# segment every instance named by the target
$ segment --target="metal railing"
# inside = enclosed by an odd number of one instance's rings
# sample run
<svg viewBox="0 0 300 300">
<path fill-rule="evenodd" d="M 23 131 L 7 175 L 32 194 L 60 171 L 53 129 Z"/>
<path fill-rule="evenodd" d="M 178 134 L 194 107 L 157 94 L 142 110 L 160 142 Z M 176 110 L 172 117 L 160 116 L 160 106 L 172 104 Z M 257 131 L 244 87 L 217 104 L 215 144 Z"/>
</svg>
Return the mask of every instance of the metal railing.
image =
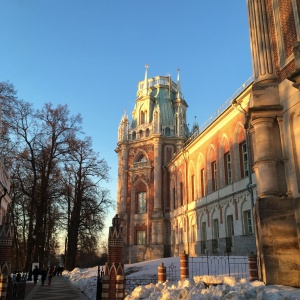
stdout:
<svg viewBox="0 0 300 300">
<path fill-rule="evenodd" d="M 254 79 L 253 74 L 249 79 L 245 80 L 247 81 L 241 85 L 217 110 L 214 114 L 210 116 L 208 120 L 203 123 L 197 130 L 192 133 L 190 137 L 186 140 L 183 147 L 185 147 L 193 140 L 205 130 L 213 121 L 217 119 L 217 117 L 221 115 L 231 104 L 232 100 L 234 99 L 252 83 Z"/>
<path fill-rule="evenodd" d="M 152 283 L 153 284 L 157 284 L 158 281 L 157 276 L 152 276 L 154 277 L 142 278 L 126 278 L 125 288 L 125 292 L 128 293 L 129 293 L 135 289 L 136 287 L 140 286 L 144 286 Z"/>
<path fill-rule="evenodd" d="M 206 255 L 201 256 L 197 257 L 189 257 L 189 277 L 192 278 L 195 276 L 229 276 L 238 279 L 244 278 L 249 280 L 250 274 L 249 275 L 248 257 L 242 256 L 231 256 L 227 253 L 219 255 L 213 255 L 207 251 Z M 158 281 L 156 274 L 152 276 L 147 278 L 126 278 L 126 284 L 125 289 L 126 293 L 133 291 L 137 286 L 150 284 L 151 283 L 156 284 Z M 168 266 L 166 264 L 166 277 L 169 282 L 176 282 L 180 280 L 180 267 L 173 263 Z"/>
<path fill-rule="evenodd" d="M 25 299 L 25 295 L 27 276 L 29 274 L 25 273 L 19 273 L 15 274 L 12 274 L 9 278 L 7 287 L 7 291 L 6 300 L 21 300 Z"/>
<path fill-rule="evenodd" d="M 190 277 L 197 276 L 201 276 L 205 275 L 216 276 L 220 275 L 233 277 L 237 279 L 246 278 L 244 279 L 249 279 L 248 258 L 240 256 L 231 256 L 228 254 L 214 256 L 207 254 L 206 256 L 194 257 L 189 257 L 189 267 Z"/>
</svg>

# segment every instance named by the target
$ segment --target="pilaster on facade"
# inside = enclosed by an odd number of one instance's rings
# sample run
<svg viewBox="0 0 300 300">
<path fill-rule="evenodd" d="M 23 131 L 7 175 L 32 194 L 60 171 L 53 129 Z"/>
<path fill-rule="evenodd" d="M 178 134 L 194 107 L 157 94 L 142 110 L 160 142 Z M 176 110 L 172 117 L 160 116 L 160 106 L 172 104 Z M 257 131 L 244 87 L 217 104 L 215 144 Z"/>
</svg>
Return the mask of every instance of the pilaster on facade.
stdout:
<svg viewBox="0 0 300 300">
<path fill-rule="evenodd" d="M 254 83 L 262 82 L 263 81 L 267 82 L 272 81 L 276 78 L 275 71 L 273 54 L 273 50 L 271 44 L 268 13 L 266 0 L 248 0 L 248 10 L 250 33 L 251 44 L 252 58 L 254 77 Z"/>
<path fill-rule="evenodd" d="M 298 41 L 294 47 L 294 57 L 295 71 L 287 78 L 293 82 L 293 86 L 298 89 L 299 89 L 300 92 L 300 41 Z"/>
</svg>

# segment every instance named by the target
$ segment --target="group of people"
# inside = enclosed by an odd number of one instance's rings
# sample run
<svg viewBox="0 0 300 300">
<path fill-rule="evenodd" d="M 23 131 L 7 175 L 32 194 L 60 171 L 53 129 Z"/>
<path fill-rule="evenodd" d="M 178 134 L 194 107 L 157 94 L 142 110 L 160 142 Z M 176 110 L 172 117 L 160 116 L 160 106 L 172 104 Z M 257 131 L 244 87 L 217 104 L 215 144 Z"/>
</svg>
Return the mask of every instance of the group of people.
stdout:
<svg viewBox="0 0 300 300">
<path fill-rule="evenodd" d="M 34 282 L 34 284 L 36 284 L 38 279 L 38 276 L 41 275 L 41 283 L 43 286 L 45 282 L 48 275 L 48 285 L 52 284 L 51 283 L 52 277 L 58 275 L 56 276 L 62 275 L 63 269 L 63 267 L 58 266 L 54 268 L 52 267 L 48 268 L 48 270 L 44 269 L 41 270 L 37 267 L 39 266 L 35 266 L 33 271 L 32 271 Z"/>
</svg>

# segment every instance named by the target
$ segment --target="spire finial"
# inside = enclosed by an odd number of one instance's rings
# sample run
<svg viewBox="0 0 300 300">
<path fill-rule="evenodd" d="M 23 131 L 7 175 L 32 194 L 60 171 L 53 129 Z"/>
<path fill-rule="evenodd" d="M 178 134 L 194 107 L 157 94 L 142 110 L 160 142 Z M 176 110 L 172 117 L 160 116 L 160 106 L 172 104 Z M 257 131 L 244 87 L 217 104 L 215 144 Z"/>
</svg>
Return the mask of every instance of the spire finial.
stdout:
<svg viewBox="0 0 300 300">
<path fill-rule="evenodd" d="M 181 94 L 180 81 L 180 70 L 178 67 L 177 72 L 178 70 L 177 81 L 177 98 L 181 98 Z"/>
<path fill-rule="evenodd" d="M 145 89 L 144 95 L 148 95 L 148 67 L 149 67 L 147 63 L 145 66 L 146 69 L 145 72 L 144 87 L 144 91 Z"/>
</svg>

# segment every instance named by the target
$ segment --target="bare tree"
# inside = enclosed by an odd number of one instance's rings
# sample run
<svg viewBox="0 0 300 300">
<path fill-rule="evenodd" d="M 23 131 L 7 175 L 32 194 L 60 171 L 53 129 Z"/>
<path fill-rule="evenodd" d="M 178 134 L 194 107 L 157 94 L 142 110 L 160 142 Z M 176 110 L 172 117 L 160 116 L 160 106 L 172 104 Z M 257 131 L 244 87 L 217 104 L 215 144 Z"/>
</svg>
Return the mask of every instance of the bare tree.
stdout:
<svg viewBox="0 0 300 300">
<path fill-rule="evenodd" d="M 67 214 L 67 225 L 68 239 L 66 263 L 66 268 L 70 270 L 76 266 L 76 260 L 78 249 L 82 249 L 86 246 L 84 242 L 89 236 L 89 242 L 93 241 L 96 243 L 95 237 L 97 236 L 97 232 L 101 231 L 104 226 L 105 215 L 112 202 L 108 191 L 100 187 L 99 183 L 104 180 L 108 180 L 108 175 L 109 167 L 104 159 L 99 159 L 99 155 L 92 150 L 92 143 L 91 139 L 87 137 L 86 139 L 74 141 L 70 148 L 70 161 L 66 164 L 65 169 L 66 175 L 63 177 L 66 178 L 65 183 Z"/>
<path fill-rule="evenodd" d="M 97 247 L 97 235 L 103 228 L 107 210 L 112 204 L 108 191 L 100 186 L 100 182 L 108 179 L 108 173 L 109 169 L 106 161 L 93 151 L 91 138 L 78 139 L 78 136 L 84 137 L 80 127 L 81 121 L 80 115 L 70 116 L 67 105 L 59 105 L 55 107 L 51 104 L 45 104 L 41 110 L 35 110 L 31 104 L 17 98 L 13 85 L 7 82 L 0 82 L 0 103 L 2 111 L 1 134 L 1 152 L 5 159 L 5 166 L 9 169 L 11 176 L 11 184 L 12 210 L 15 229 L 14 252 L 17 267 L 28 269 L 32 261 L 38 261 L 45 265 L 54 255 L 58 244 L 57 233 L 64 229 L 68 234 L 68 244 L 67 251 L 69 264 L 67 268 L 73 268 L 76 264 L 78 249 L 82 254 L 88 247 L 91 252 Z"/>
</svg>

